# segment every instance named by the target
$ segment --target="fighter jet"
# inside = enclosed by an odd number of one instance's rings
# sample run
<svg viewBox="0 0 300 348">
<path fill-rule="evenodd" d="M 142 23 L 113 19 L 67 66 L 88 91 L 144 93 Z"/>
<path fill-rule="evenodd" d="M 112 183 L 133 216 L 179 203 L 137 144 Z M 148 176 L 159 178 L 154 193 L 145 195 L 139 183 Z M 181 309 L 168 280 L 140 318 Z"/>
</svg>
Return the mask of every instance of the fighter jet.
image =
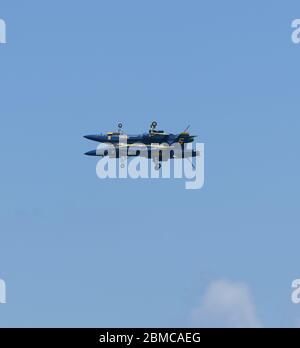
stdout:
<svg viewBox="0 0 300 348">
<path fill-rule="evenodd" d="M 127 144 L 142 143 L 146 145 L 154 144 L 159 144 L 166 143 L 170 145 L 176 143 L 183 144 L 193 142 L 196 135 L 191 135 L 187 132 L 190 126 L 187 127 L 182 133 L 176 134 L 168 133 L 162 130 L 156 130 L 157 122 L 153 121 L 150 126 L 149 131 L 142 134 L 132 135 L 128 135 L 123 133 L 122 128 L 122 123 L 118 123 L 118 131 L 114 132 L 109 132 L 105 134 L 101 134 L 89 135 L 83 136 L 87 139 L 102 143 L 109 143 L 116 144 L 122 142 L 126 139 Z"/>
<path fill-rule="evenodd" d="M 125 157 L 139 156 L 152 159 L 155 165 L 155 170 L 159 170 L 161 167 L 161 162 L 171 159 L 196 157 L 200 155 L 199 151 L 191 149 L 187 149 L 185 145 L 187 143 L 193 142 L 196 135 L 191 135 L 187 132 L 189 125 L 183 133 L 175 134 L 167 133 L 160 130 L 156 130 L 157 122 L 153 120 L 148 133 L 137 135 L 127 135 L 123 133 L 121 123 L 118 124 L 118 132 L 108 132 L 107 134 L 91 135 L 84 136 L 85 138 L 102 143 L 106 143 L 106 146 L 85 153 L 85 155 L 92 156 L 98 156 L 102 157 L 107 156 L 111 158 L 120 158 L 121 160 Z M 120 167 L 123 167 L 122 162 Z"/>
</svg>

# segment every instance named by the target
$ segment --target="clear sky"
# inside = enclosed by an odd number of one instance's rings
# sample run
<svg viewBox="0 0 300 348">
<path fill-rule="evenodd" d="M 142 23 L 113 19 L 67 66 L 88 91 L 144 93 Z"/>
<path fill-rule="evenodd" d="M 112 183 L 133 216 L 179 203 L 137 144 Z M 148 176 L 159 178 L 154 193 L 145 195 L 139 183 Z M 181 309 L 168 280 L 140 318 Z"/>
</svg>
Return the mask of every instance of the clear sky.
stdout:
<svg viewBox="0 0 300 348">
<path fill-rule="evenodd" d="M 5 280 L 7 288 L 7 303 L 0 306 L 0 326 L 66 326 L 123 327 L 216 326 L 297 326 L 300 322 L 300 307 L 290 301 L 292 279 L 300 278 L 299 237 L 299 144 L 300 121 L 299 116 L 300 46 L 291 42 L 291 21 L 300 17 L 299 1 L 178 1 L 172 0 L 130 1 L 76 1 L 0 0 L 0 17 L 7 23 L 7 45 L 0 45 L 0 151 L 1 155 L 0 212 L 0 278 Z M 189 123 L 199 142 L 205 142 L 205 184 L 202 190 L 185 190 L 183 180 L 99 180 L 95 173 L 97 159 L 84 156 L 84 152 L 94 149 L 96 144 L 81 137 L 86 134 L 114 130 L 119 119 L 129 133 L 145 132 L 153 119 L 158 120 L 159 128 L 180 133 Z"/>
</svg>

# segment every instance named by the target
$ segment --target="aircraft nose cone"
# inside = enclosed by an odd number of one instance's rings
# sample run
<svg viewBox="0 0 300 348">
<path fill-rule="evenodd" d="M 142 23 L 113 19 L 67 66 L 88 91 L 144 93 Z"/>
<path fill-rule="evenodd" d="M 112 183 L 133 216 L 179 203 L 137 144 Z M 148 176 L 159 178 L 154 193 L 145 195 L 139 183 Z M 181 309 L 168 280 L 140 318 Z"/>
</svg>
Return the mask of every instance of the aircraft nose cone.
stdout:
<svg viewBox="0 0 300 348">
<path fill-rule="evenodd" d="M 97 135 L 86 135 L 83 137 L 89 140 L 98 141 L 96 140 L 100 137 Z"/>
<path fill-rule="evenodd" d="M 86 152 L 85 155 L 90 156 L 96 156 L 96 150 L 93 150 Z"/>
</svg>

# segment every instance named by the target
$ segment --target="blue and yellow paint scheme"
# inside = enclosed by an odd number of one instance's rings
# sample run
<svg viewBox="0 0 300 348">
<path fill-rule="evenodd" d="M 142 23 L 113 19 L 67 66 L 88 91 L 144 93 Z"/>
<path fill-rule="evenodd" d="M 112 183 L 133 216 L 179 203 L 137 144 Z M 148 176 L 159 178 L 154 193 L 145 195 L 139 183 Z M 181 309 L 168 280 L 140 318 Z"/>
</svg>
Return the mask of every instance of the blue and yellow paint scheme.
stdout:
<svg viewBox="0 0 300 348">
<path fill-rule="evenodd" d="M 150 131 L 141 134 L 131 135 L 124 134 L 121 130 L 121 128 L 116 132 L 110 132 L 83 136 L 90 140 L 102 143 L 110 143 L 115 144 L 123 142 L 126 140 L 126 144 L 142 143 L 146 145 L 166 143 L 170 145 L 178 142 L 182 144 L 189 143 L 194 141 L 195 135 L 191 135 L 186 131 L 176 134 L 168 133 L 162 130 L 155 130 L 157 124 L 154 120 L 150 127 Z"/>
<path fill-rule="evenodd" d="M 119 124 L 119 130 L 116 132 L 109 132 L 105 134 L 88 135 L 84 136 L 87 139 L 106 144 L 103 148 L 99 146 L 97 150 L 88 151 L 84 155 L 93 156 L 99 156 L 101 157 L 108 156 L 112 158 L 121 158 L 126 157 L 139 156 L 151 159 L 155 162 L 157 171 L 161 166 L 160 161 L 166 161 L 170 159 L 196 157 L 200 155 L 198 151 L 191 149 L 186 149 L 186 144 L 194 141 L 195 135 L 191 135 L 186 131 L 189 127 L 183 132 L 176 134 L 169 133 L 159 130 L 155 130 L 157 124 L 154 120 L 151 125 L 148 133 L 133 135 L 124 134 L 121 129 L 123 125 Z"/>
</svg>

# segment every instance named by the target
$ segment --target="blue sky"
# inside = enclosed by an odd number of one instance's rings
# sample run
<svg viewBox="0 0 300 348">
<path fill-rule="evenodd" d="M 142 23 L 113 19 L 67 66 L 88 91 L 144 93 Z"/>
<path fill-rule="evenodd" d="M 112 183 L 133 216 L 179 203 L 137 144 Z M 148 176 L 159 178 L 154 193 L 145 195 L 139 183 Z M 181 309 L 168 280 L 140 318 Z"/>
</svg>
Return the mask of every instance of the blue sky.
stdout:
<svg viewBox="0 0 300 348">
<path fill-rule="evenodd" d="M 242 312 L 240 325 L 299 326 L 300 308 L 290 302 L 292 280 L 299 277 L 299 130 L 299 68 L 300 46 L 291 42 L 291 21 L 300 16 L 298 1 L 277 2 L 269 1 L 144 1 L 29 1 L 0 0 L 0 16 L 7 24 L 7 45 L 0 45 L 1 182 L 0 187 L 0 276 L 7 284 L 7 303 L 0 306 L 0 326 L 30 326 L 159 327 L 201 325 L 233 325 L 226 314 L 218 312 L 226 300 L 214 299 L 215 292 L 229 291 L 233 296 L 231 311 L 250 308 L 251 320 L 242 321 L 248 315 Z M 133 133 L 145 131 L 154 118 L 162 129 L 178 133 L 191 123 L 191 132 L 199 135 L 198 140 L 205 143 L 205 186 L 200 190 L 185 190 L 181 180 L 99 180 L 95 175 L 96 159 L 83 156 L 84 152 L 95 148 L 95 144 L 81 137 L 86 134 L 115 129 L 117 121 L 122 120 L 127 131 Z M 205 322 L 206 302 L 216 304 L 210 321 Z"/>
</svg>

